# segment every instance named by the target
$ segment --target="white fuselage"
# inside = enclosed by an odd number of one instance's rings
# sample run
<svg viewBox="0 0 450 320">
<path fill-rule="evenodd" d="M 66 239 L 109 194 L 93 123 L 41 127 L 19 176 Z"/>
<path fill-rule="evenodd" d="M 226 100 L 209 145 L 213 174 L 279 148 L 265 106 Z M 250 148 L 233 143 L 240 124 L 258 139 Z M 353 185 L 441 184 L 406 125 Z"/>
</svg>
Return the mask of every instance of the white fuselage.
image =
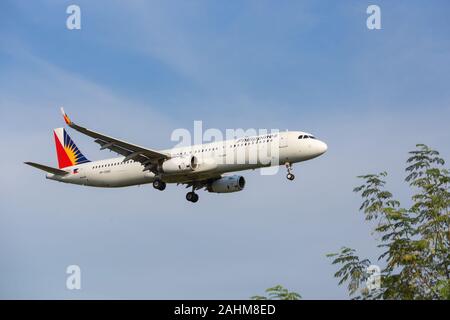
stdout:
<svg viewBox="0 0 450 320">
<path fill-rule="evenodd" d="M 205 170 L 202 174 L 195 172 L 195 179 L 207 178 L 225 173 L 305 161 L 316 157 L 324 153 L 327 149 L 326 144 L 318 139 L 312 138 L 298 139 L 303 135 L 310 135 L 304 132 L 294 131 L 228 140 L 217 142 L 175 148 L 161 151 L 169 154 L 173 157 L 185 157 L 196 156 L 204 166 Z M 47 174 L 47 178 L 67 183 L 98 187 L 122 187 L 152 183 L 156 176 L 153 172 L 144 169 L 143 165 L 132 160 L 124 161 L 125 157 L 116 157 L 111 159 L 101 160 L 64 168 L 70 174 L 63 176 Z M 167 183 L 182 183 L 186 181 L 192 181 L 194 173 L 165 174 L 163 171 L 158 177 Z M 270 162 L 270 155 L 274 157 L 275 161 Z"/>
</svg>

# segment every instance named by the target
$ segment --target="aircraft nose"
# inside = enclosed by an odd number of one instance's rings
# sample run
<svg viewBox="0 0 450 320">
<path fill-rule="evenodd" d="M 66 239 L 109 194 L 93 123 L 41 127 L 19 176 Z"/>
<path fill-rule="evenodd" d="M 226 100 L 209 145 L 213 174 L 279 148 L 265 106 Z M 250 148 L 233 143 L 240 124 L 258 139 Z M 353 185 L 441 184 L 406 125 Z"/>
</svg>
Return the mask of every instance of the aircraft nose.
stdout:
<svg viewBox="0 0 450 320">
<path fill-rule="evenodd" d="M 327 144 L 326 143 L 322 141 L 318 141 L 319 143 L 318 150 L 320 154 L 322 154 L 326 152 L 328 148 Z"/>
</svg>

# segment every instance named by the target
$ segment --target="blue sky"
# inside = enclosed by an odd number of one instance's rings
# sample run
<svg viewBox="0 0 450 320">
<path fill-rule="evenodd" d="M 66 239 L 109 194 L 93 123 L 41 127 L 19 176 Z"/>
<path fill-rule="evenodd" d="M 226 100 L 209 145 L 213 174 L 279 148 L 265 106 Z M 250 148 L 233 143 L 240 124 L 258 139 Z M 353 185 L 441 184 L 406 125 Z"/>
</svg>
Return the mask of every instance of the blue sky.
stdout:
<svg viewBox="0 0 450 320">
<path fill-rule="evenodd" d="M 449 1 L 282 1 L 59 1 L 1 1 L 0 8 L 0 139 L 3 171 L 0 198 L 0 298 L 246 298 L 278 283 L 301 293 L 304 298 L 348 298 L 345 288 L 337 287 L 334 270 L 324 255 L 347 244 L 373 260 L 377 255 L 376 242 L 370 234 L 371 229 L 357 211 L 360 199 L 350 191 L 358 182 L 356 175 L 389 170 L 389 188 L 407 205 L 410 195 L 404 183 L 403 163 L 416 143 L 425 143 L 437 149 L 449 160 L 450 72 Z M 201 201 L 194 206 L 186 202 L 182 187 L 169 186 L 163 194 L 148 186 L 113 190 L 91 189 L 45 181 L 43 174 L 21 164 L 24 160 L 56 165 L 51 129 L 64 125 L 57 107 L 61 106 L 82 125 L 152 148 L 171 147 L 170 135 L 175 128 L 193 129 L 193 120 L 202 120 L 204 128 L 272 128 L 311 131 L 330 146 L 324 157 L 295 166 L 296 181 L 288 183 L 283 172 L 273 176 L 262 176 L 257 172 L 246 172 L 247 186 L 243 192 L 229 195 L 200 194 Z M 100 150 L 90 139 L 74 132 L 69 133 L 89 159 L 100 159 L 114 155 Z M 82 291 L 65 290 L 65 267 L 76 263 L 82 268 Z M 82 8 L 82 30 L 66 30 L 66 7 L 74 2 Z M 366 9 L 369 4 L 379 4 L 382 15 L 382 30 L 370 31 L 366 28 Z"/>
</svg>

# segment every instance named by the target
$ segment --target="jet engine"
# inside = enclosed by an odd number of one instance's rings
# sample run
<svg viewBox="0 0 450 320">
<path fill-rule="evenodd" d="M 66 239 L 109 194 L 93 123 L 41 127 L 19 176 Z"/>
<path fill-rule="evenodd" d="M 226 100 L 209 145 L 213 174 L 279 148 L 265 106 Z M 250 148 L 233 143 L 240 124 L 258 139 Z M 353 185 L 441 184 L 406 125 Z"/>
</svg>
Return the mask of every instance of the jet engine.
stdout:
<svg viewBox="0 0 450 320">
<path fill-rule="evenodd" d="M 175 157 L 167 160 L 163 162 L 160 168 L 162 172 L 169 174 L 180 173 L 186 173 L 194 171 L 197 168 L 198 162 L 197 158 L 194 156 L 189 156 L 185 157 Z"/>
<path fill-rule="evenodd" d="M 231 176 L 225 176 L 219 179 L 214 181 L 208 185 L 207 189 L 209 192 L 222 193 L 228 193 L 240 191 L 244 189 L 245 185 L 245 180 L 243 176 L 235 175 Z"/>
</svg>

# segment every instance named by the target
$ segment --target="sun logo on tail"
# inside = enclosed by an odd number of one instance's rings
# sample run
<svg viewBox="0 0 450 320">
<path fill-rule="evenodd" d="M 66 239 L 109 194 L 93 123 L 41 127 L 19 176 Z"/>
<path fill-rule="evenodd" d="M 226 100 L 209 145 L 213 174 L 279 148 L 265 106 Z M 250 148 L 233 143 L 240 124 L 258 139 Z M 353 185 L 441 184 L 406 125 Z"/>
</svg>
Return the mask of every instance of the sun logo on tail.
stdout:
<svg viewBox="0 0 450 320">
<path fill-rule="evenodd" d="M 67 133 L 63 128 L 58 128 L 54 130 L 54 135 L 58 160 L 59 168 L 63 168 L 90 162 L 81 152 Z"/>
</svg>

